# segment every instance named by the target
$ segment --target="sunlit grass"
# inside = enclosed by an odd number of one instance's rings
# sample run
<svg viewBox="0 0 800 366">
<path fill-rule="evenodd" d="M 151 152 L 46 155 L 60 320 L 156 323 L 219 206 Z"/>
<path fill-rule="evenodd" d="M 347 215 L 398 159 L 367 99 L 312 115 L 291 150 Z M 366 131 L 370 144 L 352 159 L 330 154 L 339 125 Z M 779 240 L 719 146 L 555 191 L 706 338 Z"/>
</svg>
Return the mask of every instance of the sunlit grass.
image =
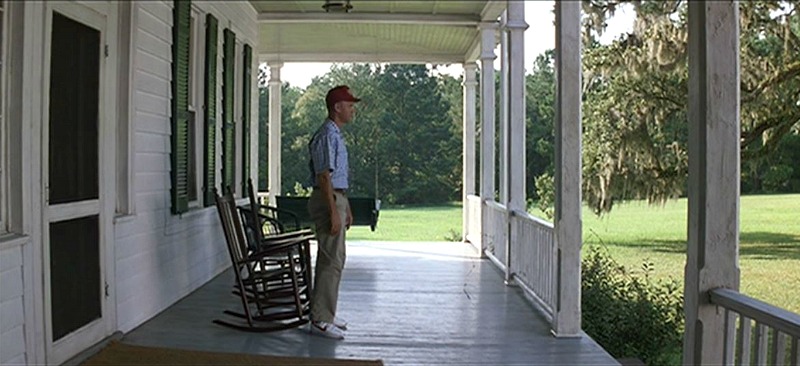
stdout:
<svg viewBox="0 0 800 366">
<path fill-rule="evenodd" d="M 394 206 L 381 209 L 376 231 L 372 232 L 369 227 L 363 226 L 352 227 L 347 234 L 348 240 L 395 241 L 441 241 L 460 240 L 460 234 L 462 230 L 462 212 L 460 202 L 442 205 L 432 206 Z"/>
<path fill-rule="evenodd" d="M 741 197 L 740 216 L 740 252 L 741 292 L 800 314 L 800 194 L 747 196 Z M 682 283 L 686 257 L 687 217 L 687 199 L 681 199 L 654 206 L 640 200 L 616 205 L 611 212 L 601 217 L 594 216 L 587 208 L 582 213 L 583 223 L 584 253 L 588 252 L 587 247 L 600 245 L 606 249 L 616 261 L 633 271 L 641 272 L 642 263 L 652 262 L 653 276 L 664 279 L 671 278 Z M 348 240 L 407 241 L 443 241 L 460 237 L 462 215 L 460 203 L 436 206 L 386 207 L 381 210 L 377 231 L 373 232 L 367 227 L 354 227 L 348 233 Z"/>
<path fill-rule="evenodd" d="M 741 198 L 740 213 L 740 250 L 741 292 L 770 303 L 800 313 L 800 195 L 790 195 L 771 195 L 745 196 Z M 640 270 L 646 261 L 653 264 L 653 275 L 659 278 L 672 278 L 682 283 L 686 259 L 687 217 L 687 199 L 667 202 L 664 206 L 652 206 L 640 201 L 615 206 L 612 212 L 602 217 L 598 217 L 585 210 L 583 214 L 584 253 L 588 245 L 600 245 L 606 248 L 615 260 L 629 269 Z"/>
</svg>

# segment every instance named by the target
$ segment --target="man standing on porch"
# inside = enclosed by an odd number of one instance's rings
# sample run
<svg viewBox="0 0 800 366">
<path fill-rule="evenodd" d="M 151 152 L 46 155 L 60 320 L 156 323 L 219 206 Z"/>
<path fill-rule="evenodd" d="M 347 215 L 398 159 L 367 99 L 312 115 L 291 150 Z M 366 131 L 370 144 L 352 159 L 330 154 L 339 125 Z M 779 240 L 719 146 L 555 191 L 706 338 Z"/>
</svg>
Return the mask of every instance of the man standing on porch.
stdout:
<svg viewBox="0 0 800 366">
<path fill-rule="evenodd" d="M 345 233 L 352 223 L 352 214 L 346 193 L 349 186 L 349 168 L 347 151 L 341 128 L 353 119 L 355 112 L 355 103 L 361 100 L 351 94 L 348 87 L 343 85 L 335 87 L 328 91 L 326 98 L 328 117 L 309 142 L 309 166 L 313 190 L 307 205 L 310 215 L 315 224 L 318 246 L 311 306 L 311 332 L 330 338 L 343 339 L 347 325 L 346 321 L 336 316 L 339 286 L 346 256 Z"/>
</svg>

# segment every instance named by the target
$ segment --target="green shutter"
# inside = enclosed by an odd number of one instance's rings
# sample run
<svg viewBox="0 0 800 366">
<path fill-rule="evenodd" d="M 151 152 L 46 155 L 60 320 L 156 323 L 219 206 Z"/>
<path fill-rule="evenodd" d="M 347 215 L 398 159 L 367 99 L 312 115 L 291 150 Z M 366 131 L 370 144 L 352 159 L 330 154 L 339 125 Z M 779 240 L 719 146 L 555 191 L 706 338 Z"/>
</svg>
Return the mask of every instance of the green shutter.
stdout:
<svg viewBox="0 0 800 366">
<path fill-rule="evenodd" d="M 218 20 L 212 15 L 208 13 L 206 27 L 206 56 L 205 73 L 206 77 L 205 84 L 204 105 L 205 109 L 204 134 L 204 164 L 205 168 L 204 175 L 204 206 L 211 206 L 215 203 L 214 191 L 216 180 L 215 169 L 216 171 L 216 124 L 217 102 L 217 58 Z"/>
<path fill-rule="evenodd" d="M 223 184 L 223 189 L 229 188 L 234 189 L 235 175 L 235 128 L 233 110 L 234 105 L 233 102 L 234 97 L 235 35 L 230 29 L 224 29 L 223 59 L 223 125 L 222 129 L 223 139 L 223 163 L 222 170 Z"/>
<path fill-rule="evenodd" d="M 172 67 L 171 134 L 171 205 L 174 215 L 188 211 L 188 198 L 189 184 L 188 173 L 189 151 L 189 117 L 188 104 L 189 92 L 188 88 L 189 76 L 190 13 L 191 2 L 187 0 L 174 0 L 173 17 Z"/>
<path fill-rule="evenodd" d="M 242 193 L 247 191 L 247 183 L 250 178 L 250 127 L 251 103 L 252 51 L 250 45 L 246 44 L 244 46 L 243 56 L 242 109 L 242 119 L 243 139 L 242 143 L 243 169 L 242 183 L 243 187 Z"/>
</svg>

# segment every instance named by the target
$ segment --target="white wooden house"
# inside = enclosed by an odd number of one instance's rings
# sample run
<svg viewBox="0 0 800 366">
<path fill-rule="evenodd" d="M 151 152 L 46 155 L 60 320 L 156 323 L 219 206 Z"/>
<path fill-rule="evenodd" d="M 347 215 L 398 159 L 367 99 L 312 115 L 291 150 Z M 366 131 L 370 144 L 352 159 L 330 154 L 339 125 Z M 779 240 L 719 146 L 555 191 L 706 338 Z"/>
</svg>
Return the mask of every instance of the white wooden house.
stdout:
<svg viewBox="0 0 800 366">
<path fill-rule="evenodd" d="M 230 265 L 212 198 L 213 189 L 230 185 L 241 197 L 243 181 L 257 176 L 256 76 L 259 60 L 270 66 L 270 190 L 279 192 L 280 68 L 284 62 L 324 61 L 464 63 L 464 100 L 464 235 L 504 271 L 507 282 L 519 284 L 549 320 L 556 338 L 580 335 L 581 166 L 580 161 L 580 2 L 557 2 L 557 217 L 553 226 L 524 213 L 524 34 L 523 1 L 219 1 L 0 1 L 0 7 L 0 364 L 59 364 L 114 333 L 129 332 L 224 271 Z M 795 315 L 758 312 L 738 293 L 738 181 L 739 177 L 738 12 L 735 2 L 692 2 L 690 6 L 690 179 L 689 246 L 686 279 L 687 321 L 685 363 L 720 363 L 731 360 L 733 337 L 730 309 L 790 336 L 793 361 L 797 365 L 799 323 Z M 508 142 L 495 147 L 493 134 L 482 135 L 481 170 L 475 171 L 475 123 L 490 132 L 498 122 Z M 495 104 L 493 91 L 495 47 L 502 44 L 502 98 Z M 321 6 L 351 3 L 354 11 L 326 13 Z M 500 202 L 494 199 L 493 175 L 501 175 Z M 482 116 L 475 115 L 478 89 L 480 85 Z M 505 111 L 499 121 L 493 120 L 496 104 Z M 494 167 L 495 154 L 500 154 L 501 167 Z M 475 180 L 487 182 L 475 193 Z M 476 81 L 478 65 L 484 70 Z"/>
</svg>

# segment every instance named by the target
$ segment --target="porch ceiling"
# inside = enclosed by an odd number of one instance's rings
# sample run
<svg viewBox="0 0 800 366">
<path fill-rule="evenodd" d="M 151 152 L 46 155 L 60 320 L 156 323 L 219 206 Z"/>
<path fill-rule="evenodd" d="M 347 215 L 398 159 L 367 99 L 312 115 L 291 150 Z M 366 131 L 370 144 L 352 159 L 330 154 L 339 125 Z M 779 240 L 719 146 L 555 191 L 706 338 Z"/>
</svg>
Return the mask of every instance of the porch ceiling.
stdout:
<svg viewBox="0 0 800 366">
<path fill-rule="evenodd" d="M 478 26 L 481 21 L 495 21 L 506 7 L 506 1 L 463 1 L 441 0 L 419 1 L 369 1 L 351 0 L 352 9 L 350 13 L 326 13 L 322 7 L 324 0 L 250 0 L 259 15 L 259 45 L 258 50 L 261 61 L 302 62 L 388 62 L 411 63 L 458 63 L 477 58 L 479 46 L 479 31 Z"/>
</svg>

